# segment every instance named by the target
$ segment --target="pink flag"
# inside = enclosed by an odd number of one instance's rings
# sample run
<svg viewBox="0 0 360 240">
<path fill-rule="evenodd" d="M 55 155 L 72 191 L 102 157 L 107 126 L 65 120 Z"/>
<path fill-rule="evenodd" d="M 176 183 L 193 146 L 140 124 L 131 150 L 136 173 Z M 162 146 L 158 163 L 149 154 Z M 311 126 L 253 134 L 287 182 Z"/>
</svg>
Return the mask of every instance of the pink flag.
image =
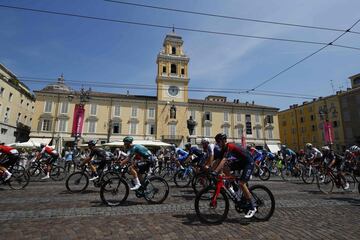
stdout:
<svg viewBox="0 0 360 240">
<path fill-rule="evenodd" d="M 246 138 L 244 134 L 244 130 L 242 130 L 241 143 L 243 148 L 246 148 Z"/>
<path fill-rule="evenodd" d="M 329 122 L 324 122 L 324 132 L 325 142 L 329 144 L 332 144 L 333 142 L 333 128 L 331 123 Z"/>
<path fill-rule="evenodd" d="M 76 104 L 75 107 L 74 112 L 74 116 L 72 130 L 72 136 L 81 136 L 82 132 L 83 124 L 84 120 L 84 116 L 85 110 L 83 105 L 81 104 Z"/>
</svg>

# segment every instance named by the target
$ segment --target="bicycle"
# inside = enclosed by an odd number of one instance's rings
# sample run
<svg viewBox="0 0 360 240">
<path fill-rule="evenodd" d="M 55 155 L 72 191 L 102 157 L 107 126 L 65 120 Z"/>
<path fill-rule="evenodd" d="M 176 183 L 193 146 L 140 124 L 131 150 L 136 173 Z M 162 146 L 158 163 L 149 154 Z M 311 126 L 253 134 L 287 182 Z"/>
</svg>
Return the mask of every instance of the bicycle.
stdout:
<svg viewBox="0 0 360 240">
<path fill-rule="evenodd" d="M 334 187 L 334 185 L 338 188 L 342 187 L 344 191 L 351 192 L 355 189 L 356 184 L 356 180 L 355 179 L 351 174 L 347 173 L 344 174 L 345 182 L 344 180 L 341 176 L 341 172 L 334 172 L 331 168 L 327 168 L 324 174 L 318 173 L 316 177 L 317 185 L 320 191 L 326 194 L 328 194 L 332 192 Z M 346 183 L 350 184 L 349 185 L 348 189 L 345 189 Z"/>
<path fill-rule="evenodd" d="M 289 181 L 293 179 L 291 178 L 299 179 L 301 178 L 303 169 L 303 165 L 298 162 L 291 164 L 287 161 L 285 161 L 283 166 L 281 170 L 281 176 L 284 181 Z"/>
<path fill-rule="evenodd" d="M 41 176 L 45 176 L 47 173 L 47 167 L 45 161 L 47 160 L 43 160 L 41 159 L 37 161 L 35 160 L 32 161 L 27 171 L 30 178 L 38 178 Z M 63 180 L 66 176 L 66 172 L 64 168 L 55 164 L 51 164 L 50 177 L 51 179 L 55 181 L 59 181 Z"/>
<path fill-rule="evenodd" d="M 270 171 L 268 167 L 266 166 L 265 161 L 262 162 L 258 161 L 260 162 L 255 162 L 255 166 L 254 170 L 253 175 L 260 178 L 262 181 L 266 181 L 269 180 L 270 176 Z"/>
<path fill-rule="evenodd" d="M 0 175 L 0 184 L 9 185 L 10 188 L 14 190 L 18 190 L 23 189 L 29 184 L 29 179 L 30 179 L 28 174 L 24 167 L 18 164 L 16 164 L 14 165 L 9 167 L 8 169 L 12 174 L 11 178 L 5 181 L 6 175 L 4 172 L 1 172 Z"/>
<path fill-rule="evenodd" d="M 122 174 L 111 178 L 106 181 L 102 185 L 100 189 L 100 197 L 103 203 L 109 206 L 116 206 L 123 205 L 127 199 L 129 194 L 129 185 L 132 180 L 131 180 L 124 175 L 128 172 L 128 166 L 124 166 L 122 169 Z M 169 187 L 167 182 L 164 178 L 157 176 L 152 175 L 151 171 L 148 170 L 143 173 L 145 176 L 140 179 L 141 187 L 137 190 L 135 190 L 135 196 L 138 198 L 143 198 L 149 203 L 156 204 L 160 204 L 165 201 L 169 193 Z"/>
<path fill-rule="evenodd" d="M 84 167 L 80 167 L 80 171 L 77 171 L 69 175 L 67 179 L 66 180 L 65 185 L 68 191 L 72 193 L 80 193 L 86 190 L 89 184 L 89 178 L 91 174 L 91 171 L 89 171 L 87 165 L 82 166 Z M 102 169 L 98 174 L 99 174 L 99 178 L 93 181 L 94 187 L 100 188 L 103 183 L 112 177 L 117 176 L 119 175 L 119 171 L 115 168 L 115 164 L 112 168 L 108 163 L 108 169 L 106 170 Z M 94 164 L 97 164 L 99 162 L 93 161 Z"/>
<path fill-rule="evenodd" d="M 244 194 L 242 193 L 238 196 L 235 192 L 233 193 L 229 190 L 230 186 L 238 186 L 237 182 L 240 178 L 236 176 L 223 176 L 219 175 L 212 178 L 215 184 L 207 187 L 199 192 L 196 196 L 195 201 L 195 209 L 197 217 L 199 218 L 201 222 L 211 224 L 218 224 L 223 222 L 227 217 L 230 205 L 229 203 L 229 199 L 234 202 L 235 210 L 239 213 L 246 212 L 250 208 L 246 202 Z M 268 221 L 272 216 L 275 209 L 275 200 L 271 191 L 266 187 L 262 185 L 254 185 L 248 188 L 257 207 L 257 211 L 253 218 L 262 221 Z M 209 214 L 205 212 L 209 210 Z"/>
</svg>

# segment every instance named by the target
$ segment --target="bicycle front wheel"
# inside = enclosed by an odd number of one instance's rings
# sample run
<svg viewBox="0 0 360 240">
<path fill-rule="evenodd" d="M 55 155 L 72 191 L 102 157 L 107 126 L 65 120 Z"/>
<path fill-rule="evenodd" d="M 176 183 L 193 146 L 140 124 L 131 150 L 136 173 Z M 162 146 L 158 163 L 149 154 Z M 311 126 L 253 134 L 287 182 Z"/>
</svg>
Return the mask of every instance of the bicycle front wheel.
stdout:
<svg viewBox="0 0 360 240">
<path fill-rule="evenodd" d="M 312 184 L 314 181 L 315 180 L 314 171 L 312 168 L 306 167 L 305 169 L 304 167 L 303 173 L 302 171 L 301 177 L 304 183 L 308 184 Z"/>
<path fill-rule="evenodd" d="M 262 181 L 266 181 L 269 180 L 270 176 L 270 172 L 268 168 L 266 167 L 260 167 L 259 170 L 259 177 Z"/>
<path fill-rule="evenodd" d="M 211 184 L 211 181 L 207 173 L 202 173 L 195 175 L 192 181 L 192 187 L 195 193 L 196 194 L 202 190 L 203 189 L 207 187 Z"/>
<path fill-rule="evenodd" d="M 255 215 L 254 214 L 254 218 L 261 221 L 265 221 L 269 220 L 272 216 L 274 212 L 275 208 L 275 200 L 273 195 L 271 191 L 266 187 L 262 185 L 254 185 L 249 188 L 249 190 L 251 193 L 255 203 L 257 207 L 257 211 Z"/>
<path fill-rule="evenodd" d="M 51 179 L 55 181 L 59 181 L 63 180 L 66 176 L 66 173 L 65 168 L 64 168 L 60 166 L 53 166 L 51 170 L 50 175 Z"/>
<path fill-rule="evenodd" d="M 21 166 L 17 166 L 12 169 L 12 175 L 8 183 L 11 189 L 18 190 L 23 189 L 28 185 L 30 177 L 29 176 L 26 170 Z"/>
<path fill-rule="evenodd" d="M 129 187 L 127 183 L 123 178 L 118 176 L 118 177 L 111 178 L 109 179 L 101 185 L 100 192 L 100 197 L 103 203 L 109 206 L 118 206 L 123 204 L 126 200 L 129 194 Z"/>
<path fill-rule="evenodd" d="M 160 204 L 165 201 L 169 193 L 169 188 L 168 184 L 165 179 L 164 179 L 160 177 L 155 176 L 148 178 L 145 184 L 144 189 L 144 197 L 147 201 L 148 202 L 154 204 Z"/>
<path fill-rule="evenodd" d="M 73 193 L 77 193 L 82 192 L 86 189 L 89 183 L 89 179 L 87 175 L 85 173 L 81 172 L 76 172 L 69 175 L 69 176 L 66 180 L 66 186 L 67 190 Z"/>
<path fill-rule="evenodd" d="M 183 188 L 189 185 L 193 177 L 193 172 L 188 169 L 180 169 L 175 173 L 174 178 L 174 183 L 175 183 L 177 187 Z"/>
<path fill-rule="evenodd" d="M 213 224 L 217 224 L 222 223 L 226 219 L 229 209 L 229 200 L 224 190 L 221 190 L 219 194 L 215 200 L 216 186 L 210 186 L 200 191 L 196 196 L 195 201 L 195 208 L 196 214 L 200 221 L 204 223 Z"/>
<path fill-rule="evenodd" d="M 316 180 L 318 188 L 320 191 L 326 194 L 328 194 L 332 192 L 334 186 L 334 182 L 331 177 L 327 174 L 319 174 L 316 176 Z"/>
</svg>

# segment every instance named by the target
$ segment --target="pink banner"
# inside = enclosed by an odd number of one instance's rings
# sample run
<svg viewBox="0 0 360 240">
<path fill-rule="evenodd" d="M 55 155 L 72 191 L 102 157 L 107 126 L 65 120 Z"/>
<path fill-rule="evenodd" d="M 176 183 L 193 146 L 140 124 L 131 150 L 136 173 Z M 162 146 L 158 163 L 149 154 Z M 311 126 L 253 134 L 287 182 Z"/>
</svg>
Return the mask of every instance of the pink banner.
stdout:
<svg viewBox="0 0 360 240">
<path fill-rule="evenodd" d="M 83 125 L 84 121 L 84 116 L 85 110 L 83 105 L 81 104 L 76 104 L 75 107 L 74 111 L 74 115 L 72 131 L 72 136 L 81 136 L 82 132 Z"/>
<path fill-rule="evenodd" d="M 324 132 L 325 142 L 329 144 L 332 144 L 333 142 L 333 128 L 330 122 L 325 122 L 324 125 Z"/>
<path fill-rule="evenodd" d="M 244 134 L 244 130 L 243 129 L 241 139 L 241 143 L 243 148 L 246 148 L 246 138 Z"/>
</svg>

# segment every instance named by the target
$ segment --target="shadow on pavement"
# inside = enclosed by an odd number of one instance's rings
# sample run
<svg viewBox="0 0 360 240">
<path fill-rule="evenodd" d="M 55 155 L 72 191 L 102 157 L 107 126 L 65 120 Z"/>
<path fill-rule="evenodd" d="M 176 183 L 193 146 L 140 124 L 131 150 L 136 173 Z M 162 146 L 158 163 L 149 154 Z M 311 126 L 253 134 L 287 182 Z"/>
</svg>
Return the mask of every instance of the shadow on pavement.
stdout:
<svg viewBox="0 0 360 240">
<path fill-rule="evenodd" d="M 67 190 L 63 190 L 65 191 L 59 192 L 59 194 L 65 194 L 69 195 L 78 194 L 85 194 L 98 193 L 98 191 L 92 190 L 85 190 L 82 192 L 76 193 L 72 193 Z"/>
<path fill-rule="evenodd" d="M 196 214 L 192 214 L 188 213 L 189 214 L 181 214 L 173 215 L 173 217 L 181 219 L 183 219 L 183 222 L 181 222 L 185 225 L 195 226 L 204 226 L 221 225 L 221 223 L 217 224 L 211 224 L 201 223 L 197 217 Z M 238 217 L 240 218 L 228 218 L 224 220 L 224 223 L 234 223 L 242 225 L 247 225 L 252 221 L 242 218 Z"/>
<path fill-rule="evenodd" d="M 344 202 L 346 202 L 354 206 L 360 206 L 360 199 L 358 198 L 342 197 L 330 197 L 332 198 L 327 198 L 323 200 L 334 200 Z"/>
</svg>

